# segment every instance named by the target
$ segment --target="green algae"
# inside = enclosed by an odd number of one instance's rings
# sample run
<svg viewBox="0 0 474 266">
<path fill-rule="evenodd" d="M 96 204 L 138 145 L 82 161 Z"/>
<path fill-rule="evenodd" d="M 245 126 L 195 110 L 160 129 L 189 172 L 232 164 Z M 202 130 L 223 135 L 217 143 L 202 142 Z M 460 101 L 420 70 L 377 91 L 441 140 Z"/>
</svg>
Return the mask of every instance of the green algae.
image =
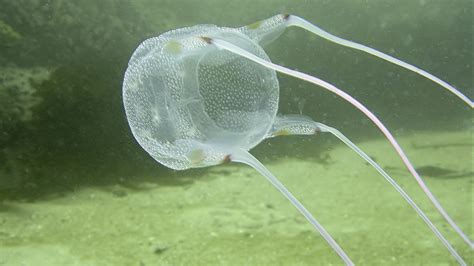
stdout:
<svg viewBox="0 0 474 266">
<path fill-rule="evenodd" d="M 1 39 L 0 45 L 5 46 L 10 46 L 14 44 L 16 42 L 22 39 L 22 35 L 16 31 L 9 25 L 0 19 L 0 41 Z"/>
</svg>

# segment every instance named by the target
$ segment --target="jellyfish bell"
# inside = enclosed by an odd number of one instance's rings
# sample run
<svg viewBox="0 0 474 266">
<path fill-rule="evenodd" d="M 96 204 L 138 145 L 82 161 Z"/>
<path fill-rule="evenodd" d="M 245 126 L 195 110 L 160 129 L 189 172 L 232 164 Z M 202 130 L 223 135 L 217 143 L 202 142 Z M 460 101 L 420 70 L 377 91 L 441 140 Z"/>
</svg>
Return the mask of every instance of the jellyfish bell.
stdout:
<svg viewBox="0 0 474 266">
<path fill-rule="evenodd" d="M 213 147 L 219 147 L 221 156 L 210 156 L 215 160 L 201 160 L 203 166 L 221 163 L 228 152 L 223 151 L 237 147 L 250 150 L 264 139 L 271 128 L 278 109 L 279 86 L 275 71 L 261 66 L 233 53 L 206 44 L 199 36 L 210 36 L 232 42 L 266 60 L 270 60 L 264 50 L 246 35 L 233 29 L 221 28 L 211 25 L 200 25 L 193 27 L 173 30 L 145 41 L 136 49 L 131 58 L 125 76 L 123 86 L 123 100 L 130 127 L 139 144 L 159 162 L 173 169 L 184 169 L 201 166 L 196 159 L 197 150 L 202 150 L 201 155 L 209 154 Z"/>
<path fill-rule="evenodd" d="M 144 41 L 133 54 L 126 71 L 123 86 L 123 99 L 128 122 L 136 141 L 156 160 L 167 167 L 178 170 L 214 165 L 230 161 L 247 164 L 255 169 L 282 193 L 320 234 L 347 265 L 353 265 L 352 260 L 315 218 L 267 168 L 248 152 L 266 138 L 287 135 L 312 135 L 318 132 L 329 132 L 338 138 L 378 171 L 410 205 L 439 239 L 459 264 L 465 265 L 464 260 L 410 197 L 382 168 L 338 130 L 301 115 L 277 116 L 279 89 L 276 71 L 317 85 L 339 96 L 361 111 L 379 128 L 412 175 L 439 212 L 464 241 L 472 248 L 472 242 L 444 210 L 418 174 L 400 146 L 390 132 L 375 115 L 361 103 L 335 86 L 316 77 L 272 63 L 261 46 L 275 40 L 287 27 L 297 26 L 335 43 L 365 52 L 414 72 L 440 85 L 473 108 L 472 101 L 449 84 L 423 70 L 372 48 L 337 37 L 294 15 L 279 15 L 239 28 L 228 28 L 211 25 L 202 25 L 169 31 L 159 36 Z"/>
</svg>

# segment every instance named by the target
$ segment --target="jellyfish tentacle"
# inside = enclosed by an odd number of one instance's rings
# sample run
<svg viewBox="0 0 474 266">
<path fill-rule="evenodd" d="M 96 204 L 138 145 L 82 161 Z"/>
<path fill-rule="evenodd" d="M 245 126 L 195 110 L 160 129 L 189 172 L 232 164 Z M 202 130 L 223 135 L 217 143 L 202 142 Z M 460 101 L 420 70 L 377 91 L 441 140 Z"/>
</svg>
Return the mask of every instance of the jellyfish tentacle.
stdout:
<svg viewBox="0 0 474 266">
<path fill-rule="evenodd" d="M 389 175 L 370 157 L 338 130 L 334 128 L 328 126 L 321 123 L 315 122 L 314 125 L 319 131 L 324 132 L 328 132 L 335 136 L 355 152 L 362 158 L 379 172 L 395 189 L 416 212 L 423 220 L 431 230 L 448 250 L 451 254 L 457 261 L 461 265 L 466 265 L 466 263 L 449 242 L 443 235 L 436 227 L 426 215 L 403 189 L 396 183 L 394 179 Z"/>
<path fill-rule="evenodd" d="M 313 216 L 286 188 L 271 172 L 252 155 L 249 152 L 242 149 L 234 150 L 230 155 L 230 161 L 242 163 L 249 165 L 257 171 L 263 176 L 279 191 L 289 200 L 292 204 L 322 236 L 339 256 L 343 260 L 346 265 L 355 265 L 345 252 L 333 238 L 317 220 Z"/>
<path fill-rule="evenodd" d="M 255 41 L 263 45 L 273 41 L 281 35 L 286 28 L 294 26 L 301 28 L 325 39 L 340 45 L 364 52 L 416 73 L 436 83 L 444 88 L 467 104 L 471 109 L 474 108 L 474 102 L 452 85 L 445 81 L 433 75 L 426 71 L 406 62 L 365 45 L 339 37 L 330 33 L 302 18 L 294 15 L 284 14 L 280 14 L 261 21 L 256 22 L 238 29 L 241 32 L 245 34 Z"/>
<path fill-rule="evenodd" d="M 358 109 L 374 123 L 383 134 L 392 146 L 401 160 L 417 182 L 425 194 L 443 217 L 458 234 L 472 249 L 474 245 L 467 235 L 465 234 L 444 209 L 419 175 L 405 153 L 392 134 L 378 118 L 360 102 L 348 94 L 331 84 L 316 77 L 278 65 L 260 58 L 233 44 L 220 39 L 212 39 L 211 44 L 216 45 L 218 48 L 223 49 L 241 56 L 261 65 L 279 72 L 306 81 L 323 88 L 337 95 Z"/>
<path fill-rule="evenodd" d="M 237 29 L 240 32 L 248 36 L 249 38 L 263 46 L 272 42 L 278 38 L 284 32 L 287 27 L 287 20 L 284 16 L 280 15 L 276 15 L 267 19 L 255 22 Z"/>
<path fill-rule="evenodd" d="M 382 175 L 385 179 L 403 198 L 415 211 L 422 219 L 436 236 L 448 250 L 451 254 L 458 262 L 461 265 L 465 265 L 465 262 L 449 242 L 437 228 L 423 211 L 389 174 L 369 156 L 337 129 L 333 128 L 321 123 L 315 122 L 306 116 L 296 115 L 286 115 L 277 117 L 275 125 L 269 135 L 271 137 L 282 136 L 276 132 L 285 131 L 292 135 L 310 135 L 309 132 L 329 132 L 345 144 L 356 153 Z"/>
<path fill-rule="evenodd" d="M 275 119 L 271 129 L 267 134 L 266 138 L 270 138 L 279 136 L 292 135 L 313 135 L 320 131 L 319 127 L 315 127 L 314 121 L 309 117 L 302 115 L 283 115 L 285 116 L 278 115 Z"/>
<path fill-rule="evenodd" d="M 469 98 L 447 82 L 433 75 L 428 72 L 408 63 L 370 47 L 338 37 L 328 32 L 300 17 L 293 15 L 287 15 L 287 25 L 299 27 L 304 29 L 325 39 L 343 46 L 362 51 L 411 71 L 420 75 L 440 85 L 466 103 L 470 108 L 474 108 L 474 103 Z"/>
</svg>

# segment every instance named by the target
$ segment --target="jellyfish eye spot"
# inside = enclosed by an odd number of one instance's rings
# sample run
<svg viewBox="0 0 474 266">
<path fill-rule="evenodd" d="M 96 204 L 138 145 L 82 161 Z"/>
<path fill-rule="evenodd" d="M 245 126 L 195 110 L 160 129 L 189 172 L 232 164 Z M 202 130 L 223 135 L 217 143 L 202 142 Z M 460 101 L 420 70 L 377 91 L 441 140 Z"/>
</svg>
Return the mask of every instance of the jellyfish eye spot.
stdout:
<svg viewBox="0 0 474 266">
<path fill-rule="evenodd" d="M 283 129 L 281 130 L 280 130 L 274 133 L 273 135 L 276 136 L 285 136 L 290 135 L 290 133 L 287 129 Z"/>
<path fill-rule="evenodd" d="M 205 154 L 204 150 L 200 149 L 195 149 L 197 150 L 193 150 L 188 154 L 188 158 L 192 164 L 193 165 L 199 165 L 205 158 Z"/>
<path fill-rule="evenodd" d="M 257 29 L 261 26 L 262 22 L 263 21 L 259 21 L 255 22 L 251 24 L 250 24 L 246 27 L 249 29 L 253 29 L 251 30 Z"/>
<path fill-rule="evenodd" d="M 168 52 L 172 54 L 180 54 L 182 51 L 183 47 L 181 43 L 175 40 L 170 40 L 165 44 L 164 49 Z"/>
</svg>

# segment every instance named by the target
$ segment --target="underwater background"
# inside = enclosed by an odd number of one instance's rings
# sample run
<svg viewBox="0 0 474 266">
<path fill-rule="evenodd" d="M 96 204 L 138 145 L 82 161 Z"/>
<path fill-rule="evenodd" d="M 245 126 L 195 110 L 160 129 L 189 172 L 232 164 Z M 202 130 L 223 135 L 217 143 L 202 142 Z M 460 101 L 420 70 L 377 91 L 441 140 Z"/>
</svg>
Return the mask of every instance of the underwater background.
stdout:
<svg viewBox="0 0 474 266">
<path fill-rule="evenodd" d="M 338 36 L 365 44 L 422 68 L 455 86 L 470 98 L 474 98 L 473 81 L 473 2 L 469 0 L 314 0 L 310 1 L 256 0 L 225 1 L 215 0 L 72 0 L 0 0 L 0 265 L 334 265 L 342 263 L 325 242 L 282 196 L 255 171 L 242 165 L 230 164 L 209 168 L 173 171 L 154 161 L 135 141 L 128 126 L 122 103 L 122 80 L 130 55 L 143 40 L 170 30 L 198 24 L 238 27 L 282 13 L 296 14 Z M 339 87 L 369 107 L 397 137 L 415 166 L 431 171 L 420 172 L 430 188 L 459 225 L 472 239 L 472 190 L 473 166 L 472 111 L 466 105 L 437 85 L 415 74 L 363 53 L 339 46 L 297 28 L 288 28 L 281 37 L 264 48 L 273 62 L 314 75 Z M 328 230 L 358 265 L 456 265 L 454 260 L 414 212 L 382 178 L 347 148 L 329 135 L 283 137 L 267 140 L 251 151 L 293 192 Z M 278 74 L 280 85 L 280 114 L 303 114 L 340 130 L 381 164 L 423 208 L 468 263 L 473 264 L 473 254 L 437 214 L 376 128 L 355 108 L 318 87 Z"/>
</svg>

